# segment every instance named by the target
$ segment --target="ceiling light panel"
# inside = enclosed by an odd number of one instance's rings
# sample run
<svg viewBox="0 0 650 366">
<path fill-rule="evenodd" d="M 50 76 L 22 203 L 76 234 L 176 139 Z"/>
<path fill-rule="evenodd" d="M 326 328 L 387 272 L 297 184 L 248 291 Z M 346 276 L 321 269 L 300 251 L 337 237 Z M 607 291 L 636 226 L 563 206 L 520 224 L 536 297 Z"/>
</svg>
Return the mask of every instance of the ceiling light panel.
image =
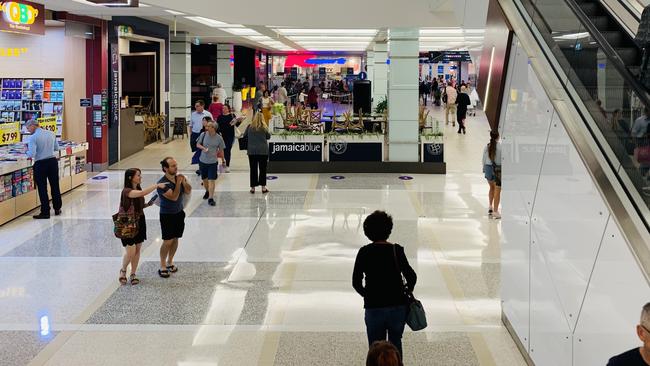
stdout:
<svg viewBox="0 0 650 366">
<path fill-rule="evenodd" d="M 291 36 L 287 37 L 297 42 L 304 41 L 333 41 L 331 40 L 340 41 L 364 41 L 369 42 L 373 40 L 373 36 Z"/>
<path fill-rule="evenodd" d="M 365 36 L 373 36 L 377 33 L 377 29 L 307 29 L 285 28 L 278 28 L 274 30 L 280 34 L 287 35 L 320 35 L 324 36 L 329 35 Z"/>
<path fill-rule="evenodd" d="M 212 19 L 198 16 L 186 16 L 185 18 L 201 24 L 209 26 L 215 28 L 234 28 L 232 27 L 239 28 L 243 28 L 243 26 L 238 24 L 230 24 Z"/>
<path fill-rule="evenodd" d="M 254 35 L 246 37 L 247 38 L 254 41 L 271 41 L 273 40 L 271 37 L 263 35 Z"/>
<path fill-rule="evenodd" d="M 170 14 L 178 16 L 185 15 L 185 13 L 179 12 L 174 10 L 168 9 L 164 9 L 164 11 L 170 13 Z"/>
<path fill-rule="evenodd" d="M 219 28 L 219 29 L 232 34 L 242 36 L 256 36 L 261 35 L 260 33 L 252 29 L 246 28 Z"/>
</svg>

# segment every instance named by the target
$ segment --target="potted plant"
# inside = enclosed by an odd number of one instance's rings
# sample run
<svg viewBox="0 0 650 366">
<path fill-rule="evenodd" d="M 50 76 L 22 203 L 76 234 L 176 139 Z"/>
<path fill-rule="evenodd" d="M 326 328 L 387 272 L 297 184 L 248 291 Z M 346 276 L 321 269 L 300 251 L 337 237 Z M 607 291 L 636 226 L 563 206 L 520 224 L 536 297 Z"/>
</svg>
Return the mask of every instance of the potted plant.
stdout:
<svg viewBox="0 0 650 366">
<path fill-rule="evenodd" d="M 375 108 L 375 113 L 378 114 L 382 114 L 386 112 L 388 107 L 388 102 L 386 96 L 384 96 L 379 102 Z"/>
<path fill-rule="evenodd" d="M 241 112 L 242 108 L 242 86 L 241 82 L 237 81 L 234 81 L 232 87 L 233 94 L 232 101 L 233 105 L 232 105 L 234 113 L 235 112 Z"/>
<path fill-rule="evenodd" d="M 433 131 L 429 133 L 423 133 L 420 135 L 421 153 L 421 162 L 444 162 L 444 134 L 440 127 L 440 121 L 435 120 L 434 124 Z"/>
</svg>

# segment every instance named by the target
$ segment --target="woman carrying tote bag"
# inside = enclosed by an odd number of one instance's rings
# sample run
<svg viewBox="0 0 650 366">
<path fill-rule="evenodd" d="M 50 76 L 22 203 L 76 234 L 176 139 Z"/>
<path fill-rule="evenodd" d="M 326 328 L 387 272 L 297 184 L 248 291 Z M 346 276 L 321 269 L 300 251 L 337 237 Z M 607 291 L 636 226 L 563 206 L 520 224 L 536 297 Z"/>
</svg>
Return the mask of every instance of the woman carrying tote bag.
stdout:
<svg viewBox="0 0 650 366">
<path fill-rule="evenodd" d="M 412 292 L 417 280 L 417 276 L 409 263 L 402 246 L 388 242 L 393 226 L 392 217 L 383 211 L 375 211 L 365 219 L 363 224 L 364 234 L 373 242 L 359 249 L 356 259 L 353 272 L 352 283 L 355 290 L 364 298 L 365 320 L 369 345 L 376 341 L 383 341 L 387 339 L 398 349 L 402 359 L 402 337 L 409 312 L 410 297 L 405 293 L 405 287 Z M 406 285 L 402 279 L 402 274 L 406 280 Z"/>
</svg>

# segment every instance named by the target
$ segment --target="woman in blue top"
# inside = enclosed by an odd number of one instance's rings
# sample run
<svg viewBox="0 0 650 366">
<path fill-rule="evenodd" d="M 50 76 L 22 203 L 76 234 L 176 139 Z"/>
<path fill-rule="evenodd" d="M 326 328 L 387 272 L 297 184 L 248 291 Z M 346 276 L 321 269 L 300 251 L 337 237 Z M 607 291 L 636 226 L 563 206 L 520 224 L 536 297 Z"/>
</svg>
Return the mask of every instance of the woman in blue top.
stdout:
<svg viewBox="0 0 650 366">
<path fill-rule="evenodd" d="M 500 219 L 501 215 L 499 212 L 499 208 L 501 188 L 501 147 L 499 141 L 499 133 L 495 131 L 490 131 L 490 143 L 485 147 L 482 160 L 483 164 L 483 171 L 489 185 L 489 209 L 488 213 L 490 218 Z"/>
</svg>

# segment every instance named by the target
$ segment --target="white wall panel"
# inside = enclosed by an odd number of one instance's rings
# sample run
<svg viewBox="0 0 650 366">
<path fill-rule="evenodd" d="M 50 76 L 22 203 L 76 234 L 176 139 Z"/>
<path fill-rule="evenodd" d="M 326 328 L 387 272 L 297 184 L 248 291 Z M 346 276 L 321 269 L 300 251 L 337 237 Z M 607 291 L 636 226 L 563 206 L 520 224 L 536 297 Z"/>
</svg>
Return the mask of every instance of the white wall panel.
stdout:
<svg viewBox="0 0 650 366">
<path fill-rule="evenodd" d="M 538 235 L 540 247 L 549 260 L 548 265 L 566 317 L 573 331 L 606 223 L 606 207 L 557 115 L 553 119 L 547 144 L 533 212 L 533 231 Z"/>
<path fill-rule="evenodd" d="M 572 364 L 572 353 L 571 333 L 551 277 L 548 271 L 548 262 L 537 244 L 533 233 L 533 239 L 531 247 L 531 288 L 530 339 L 530 354 L 536 366 L 568 366 Z"/>
<path fill-rule="evenodd" d="M 636 336 L 635 327 L 639 322 L 641 307 L 650 300 L 650 289 L 632 255 L 617 225 L 610 219 L 601 247 L 574 335 L 574 365 L 605 365 L 610 357 L 627 350 L 642 345 Z"/>
</svg>

